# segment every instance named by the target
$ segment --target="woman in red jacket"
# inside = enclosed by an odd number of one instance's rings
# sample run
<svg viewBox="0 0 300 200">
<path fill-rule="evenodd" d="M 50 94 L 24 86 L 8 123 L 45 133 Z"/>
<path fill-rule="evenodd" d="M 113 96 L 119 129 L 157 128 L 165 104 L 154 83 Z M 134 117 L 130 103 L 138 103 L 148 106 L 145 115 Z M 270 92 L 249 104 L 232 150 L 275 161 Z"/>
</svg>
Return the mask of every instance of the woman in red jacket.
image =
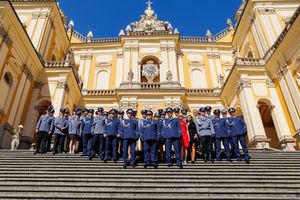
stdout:
<svg viewBox="0 0 300 200">
<path fill-rule="evenodd" d="M 188 149 L 189 147 L 190 140 L 187 127 L 187 123 L 184 121 L 184 117 L 183 115 L 179 115 L 178 118 L 180 122 L 182 131 L 181 146 L 181 153 L 183 164 L 187 164 Z"/>
</svg>

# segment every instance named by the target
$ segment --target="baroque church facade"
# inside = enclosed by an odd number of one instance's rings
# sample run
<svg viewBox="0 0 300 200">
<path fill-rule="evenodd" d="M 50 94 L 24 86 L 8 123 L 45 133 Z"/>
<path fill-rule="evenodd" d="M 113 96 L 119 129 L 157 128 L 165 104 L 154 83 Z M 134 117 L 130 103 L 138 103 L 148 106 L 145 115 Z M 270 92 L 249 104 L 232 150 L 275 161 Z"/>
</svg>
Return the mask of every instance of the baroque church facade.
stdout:
<svg viewBox="0 0 300 200">
<path fill-rule="evenodd" d="M 55 0 L 7 0 L 0 3 L 0 148 L 9 148 L 12 130 L 20 124 L 24 124 L 24 132 L 21 142 L 21 148 L 29 148 L 35 139 L 35 125 L 40 115 L 51 105 L 58 111 L 62 106 L 71 110 L 75 108 L 97 108 L 101 106 L 107 109 L 115 108 L 120 109 L 134 108 L 139 111 L 144 108 L 154 110 L 167 107 L 182 107 L 191 111 L 210 104 L 214 109 L 234 107 L 244 118 L 248 126 L 248 143 L 250 148 L 271 148 L 289 150 L 299 149 L 300 122 L 300 5 L 300 0 L 244 0 L 235 15 L 236 25 L 229 19 L 225 29 L 216 34 L 207 31 L 206 37 L 180 35 L 180 29 L 174 28 L 170 22 L 159 20 L 149 0 L 143 16 L 120 31 L 119 36 L 111 38 L 96 38 L 91 31 L 85 36 L 77 32 L 72 21 L 67 22 L 66 17 Z"/>
</svg>

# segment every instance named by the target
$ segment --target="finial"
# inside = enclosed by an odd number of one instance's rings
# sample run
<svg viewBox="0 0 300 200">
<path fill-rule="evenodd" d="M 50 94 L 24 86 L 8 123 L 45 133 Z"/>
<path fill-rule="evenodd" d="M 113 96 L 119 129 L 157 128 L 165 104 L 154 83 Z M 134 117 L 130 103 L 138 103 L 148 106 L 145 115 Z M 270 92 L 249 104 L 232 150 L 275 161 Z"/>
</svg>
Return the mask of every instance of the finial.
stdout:
<svg viewBox="0 0 300 200">
<path fill-rule="evenodd" d="M 91 42 L 93 37 L 93 35 L 92 31 L 89 31 L 87 35 L 88 42 Z"/>
<path fill-rule="evenodd" d="M 145 3 L 148 5 L 148 10 L 152 10 L 151 4 L 152 6 L 153 2 L 150 1 L 152 0 L 147 0 L 149 1 Z"/>
<path fill-rule="evenodd" d="M 228 26 L 229 24 L 230 30 L 232 30 L 234 29 L 233 22 L 231 20 L 231 19 L 228 18 L 227 21 Z"/>
<path fill-rule="evenodd" d="M 124 30 L 122 29 L 121 28 L 119 35 L 120 36 L 124 36 L 125 34 Z"/>
<path fill-rule="evenodd" d="M 206 35 L 208 39 L 208 42 L 212 42 L 212 36 L 213 38 L 211 31 L 209 30 L 208 29 Z"/>
</svg>

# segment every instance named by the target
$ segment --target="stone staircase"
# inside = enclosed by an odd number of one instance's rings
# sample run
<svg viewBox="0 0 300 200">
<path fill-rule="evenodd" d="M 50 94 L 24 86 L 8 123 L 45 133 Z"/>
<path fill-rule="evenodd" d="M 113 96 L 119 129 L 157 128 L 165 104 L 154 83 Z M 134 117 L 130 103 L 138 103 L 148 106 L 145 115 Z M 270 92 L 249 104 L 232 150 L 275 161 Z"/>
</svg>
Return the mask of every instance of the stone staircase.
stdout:
<svg viewBox="0 0 300 200">
<path fill-rule="evenodd" d="M 256 199 L 285 200 L 300 199 L 300 152 L 265 151 L 251 150 L 252 159 L 249 166 L 244 162 L 225 162 L 205 163 L 201 161 L 186 166 L 181 170 L 175 167 L 169 169 L 164 165 L 160 165 L 159 169 L 144 169 L 142 164 L 135 169 L 130 168 L 123 170 L 121 162 L 115 164 L 111 162 L 106 164 L 97 159 L 90 161 L 86 158 L 82 158 L 77 155 L 62 155 L 54 156 L 50 154 L 34 156 L 31 151 L 16 151 L 12 152 L 1 150 L 0 155 L 0 199 Z"/>
</svg>

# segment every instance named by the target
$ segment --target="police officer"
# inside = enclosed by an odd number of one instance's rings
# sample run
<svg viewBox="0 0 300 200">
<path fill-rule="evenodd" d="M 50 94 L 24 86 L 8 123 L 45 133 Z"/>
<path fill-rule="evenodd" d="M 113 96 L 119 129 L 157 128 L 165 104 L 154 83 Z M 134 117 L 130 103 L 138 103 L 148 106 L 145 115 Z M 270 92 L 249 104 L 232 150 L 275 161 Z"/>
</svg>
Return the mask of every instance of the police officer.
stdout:
<svg viewBox="0 0 300 200">
<path fill-rule="evenodd" d="M 182 111 L 181 109 L 181 114 L 183 115 L 183 119 L 186 123 L 187 120 L 187 117 L 188 111 L 184 109 Z"/>
<path fill-rule="evenodd" d="M 56 153 L 60 154 L 62 153 L 62 149 L 65 136 L 67 134 L 69 123 L 68 125 L 68 121 L 64 116 L 67 111 L 65 108 L 61 108 L 60 111 L 60 116 L 56 117 L 55 116 L 54 123 L 54 128 L 55 139 L 53 149 L 53 155 L 58 154 Z"/>
<path fill-rule="evenodd" d="M 54 109 L 50 107 L 46 112 L 48 113 L 46 114 L 41 116 L 36 126 L 37 140 L 36 152 L 33 154 L 35 155 L 38 153 L 46 153 L 46 145 L 48 137 L 53 131 L 54 127 L 54 119 L 53 115 L 55 111 L 54 110 Z"/>
<path fill-rule="evenodd" d="M 117 117 L 118 113 L 118 111 L 114 109 L 111 109 L 108 114 L 109 114 L 107 119 L 105 121 L 105 132 L 104 136 L 106 140 L 105 149 L 105 156 L 104 160 L 105 164 L 108 160 L 111 160 L 111 155 L 114 162 L 116 163 L 118 159 L 118 155 L 117 138 L 120 133 L 121 130 L 120 125 L 120 121 Z M 111 152 L 112 149 L 112 154 Z"/>
<path fill-rule="evenodd" d="M 144 161 L 145 163 L 144 168 L 147 168 L 148 166 L 152 166 L 156 169 L 158 167 L 157 158 L 157 143 L 160 137 L 159 126 L 159 121 L 157 120 L 152 120 L 153 114 L 153 112 L 149 110 L 146 114 L 147 115 L 146 119 L 142 123 L 142 128 L 140 132 L 140 136 L 142 141 L 144 141 Z"/>
<path fill-rule="evenodd" d="M 75 109 L 75 116 L 70 120 L 69 121 L 69 133 L 70 137 L 69 152 L 70 154 L 74 154 L 75 152 L 76 144 L 78 140 L 82 133 L 83 125 L 83 123 L 81 119 L 81 111 L 79 109 Z"/>
<path fill-rule="evenodd" d="M 89 158 L 89 160 L 92 160 L 95 156 L 98 151 L 99 158 L 103 160 L 104 160 L 104 139 L 105 119 L 106 119 L 103 115 L 104 110 L 101 106 L 97 111 L 97 115 L 94 119 L 92 129 L 93 139 L 93 143 L 92 152 Z"/>
<path fill-rule="evenodd" d="M 233 149 L 234 147 L 236 157 L 238 161 L 242 161 L 242 157 L 240 153 L 239 147 L 239 143 L 241 144 L 243 151 L 244 155 L 244 159 L 249 165 L 250 161 L 249 151 L 248 153 L 248 151 L 245 137 L 247 133 L 247 128 L 246 123 L 245 123 L 243 118 L 239 117 L 236 116 L 236 111 L 234 108 L 230 108 L 228 111 L 231 117 L 227 118 L 226 122 L 228 133 L 231 136 L 233 144 Z"/>
<path fill-rule="evenodd" d="M 212 107 L 211 106 L 207 106 L 205 107 L 206 117 L 207 117 L 211 119 L 214 117 L 211 113 L 212 111 Z"/>
<path fill-rule="evenodd" d="M 118 153 L 121 157 L 122 155 L 122 139 L 120 133 L 117 138 L 118 142 L 117 140 L 118 152 Z M 122 110 L 121 110 L 117 113 L 119 114 L 118 117 L 120 121 L 120 124 L 122 124 L 124 119 L 125 112 Z"/>
<path fill-rule="evenodd" d="M 94 118 L 93 113 L 94 115 L 94 111 L 93 109 L 89 109 L 87 115 L 83 117 L 82 122 L 83 120 L 83 129 L 82 133 L 83 147 L 83 152 L 82 156 L 90 156 L 92 152 L 92 138 L 93 140 L 92 133 L 92 129 Z"/>
<path fill-rule="evenodd" d="M 226 127 L 226 119 L 222 118 L 221 120 L 220 115 L 221 111 L 219 109 L 215 109 L 213 113 L 214 113 L 214 117 L 212 120 L 213 125 L 215 133 L 216 143 L 216 159 L 217 161 L 221 161 L 221 143 L 222 141 L 225 151 L 225 153 L 227 161 L 231 161 L 230 151 L 229 144 L 229 139 Z"/>
<path fill-rule="evenodd" d="M 164 117 L 165 115 L 165 111 L 162 110 L 161 113 L 159 110 L 154 116 L 156 121 L 157 119 L 158 123 L 158 126 L 159 138 L 157 146 L 158 145 L 159 154 L 158 152 L 159 158 L 157 158 L 161 161 L 163 161 L 165 156 L 164 155 L 164 143 L 165 145 L 164 138 L 162 136 L 162 126 L 163 118 L 161 116 L 162 113 Z"/>
<path fill-rule="evenodd" d="M 179 108 L 174 108 L 174 112 L 176 117 L 178 117 L 180 114 L 181 109 Z"/>
<path fill-rule="evenodd" d="M 62 151 L 65 151 L 63 152 L 68 153 L 69 149 L 68 150 L 70 141 L 69 130 L 69 123 L 70 113 L 68 109 L 66 109 L 66 111 L 64 115 L 65 120 L 67 121 L 68 125 L 67 129 L 65 130 L 65 134 L 63 138 L 62 149 Z"/>
<path fill-rule="evenodd" d="M 135 153 L 136 145 L 136 141 L 138 140 L 139 134 L 139 122 L 134 117 L 134 111 L 133 109 L 129 109 L 126 111 L 128 119 L 124 119 L 121 125 L 123 144 L 123 168 L 126 169 L 129 164 L 128 159 L 128 148 L 130 148 L 130 164 L 134 169 L 136 165 L 136 157 Z"/>
<path fill-rule="evenodd" d="M 234 148 L 233 141 L 230 135 L 227 136 L 230 138 L 228 138 L 230 146 L 230 149 L 231 159 L 234 158 L 235 158 L 235 153 Z M 224 109 L 221 111 L 222 115 L 222 119 L 225 119 L 226 122 L 228 115 L 227 109 Z"/>
<path fill-rule="evenodd" d="M 142 123 L 146 120 L 147 116 L 147 114 L 148 110 L 144 109 L 143 108 L 141 112 L 142 118 L 140 119 L 138 119 L 138 128 L 139 126 L 138 132 L 141 132 L 142 127 Z M 138 158 L 139 156 L 139 160 L 142 160 L 143 156 L 143 147 L 144 145 L 142 140 L 141 142 L 140 138 L 137 142 L 137 145 L 139 153 Z"/>
<path fill-rule="evenodd" d="M 167 166 L 170 167 L 172 166 L 172 162 L 171 157 L 172 146 L 174 147 L 176 158 L 176 165 L 182 169 L 183 168 L 182 159 L 181 161 L 180 143 L 180 139 L 182 135 L 182 132 L 180 123 L 178 119 L 179 118 L 173 118 L 173 109 L 171 108 L 166 108 L 167 118 L 163 119 L 162 124 L 162 134 L 165 140 L 166 147 L 166 158 Z"/>
<path fill-rule="evenodd" d="M 209 161 L 214 162 L 213 158 L 212 157 L 212 145 L 213 135 L 215 135 L 212 120 L 206 116 L 206 108 L 203 107 L 199 109 L 200 115 L 200 117 L 196 119 L 197 121 L 200 137 L 201 142 L 203 159 L 205 162 Z"/>
</svg>

